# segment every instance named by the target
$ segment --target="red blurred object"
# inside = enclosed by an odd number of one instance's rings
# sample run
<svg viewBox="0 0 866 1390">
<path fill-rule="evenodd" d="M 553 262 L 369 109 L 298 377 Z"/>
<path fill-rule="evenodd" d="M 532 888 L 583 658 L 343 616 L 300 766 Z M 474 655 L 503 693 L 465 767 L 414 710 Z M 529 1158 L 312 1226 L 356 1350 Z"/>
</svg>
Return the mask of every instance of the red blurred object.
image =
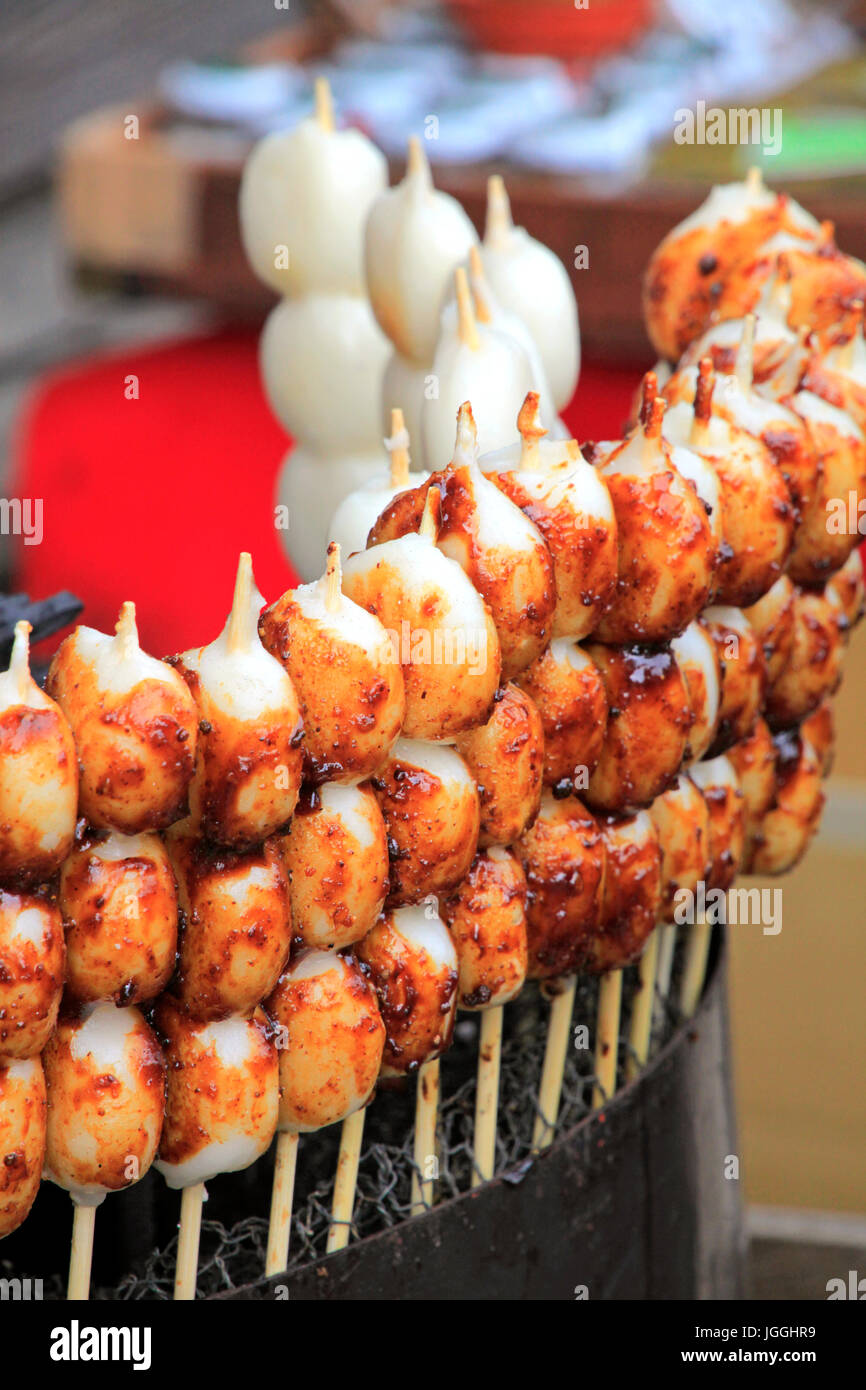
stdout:
<svg viewBox="0 0 866 1390">
<path fill-rule="evenodd" d="M 549 55 L 564 60 L 592 58 L 630 44 L 650 24 L 654 0 L 588 0 L 586 8 L 578 8 L 573 0 L 446 0 L 454 18 L 480 47 L 490 52 Z"/>
<path fill-rule="evenodd" d="M 238 552 L 251 550 L 258 588 L 270 602 L 295 581 L 274 526 L 274 492 L 278 470 L 290 443 L 268 409 L 259 383 L 256 330 L 227 329 L 217 333 L 90 360 L 49 376 L 39 384 L 18 427 L 15 496 L 43 499 L 43 540 L 39 546 L 19 546 L 14 584 L 37 598 L 68 587 L 85 601 L 84 623 L 112 631 L 122 600 L 136 601 L 142 645 L 156 655 L 168 654 L 210 641 L 221 629 L 230 605 Z M 619 437 L 641 370 L 598 368 L 584 365 L 580 386 L 565 418 L 580 440 Z M 124 388 L 130 375 L 139 378 L 139 400 L 127 400 Z"/>
</svg>

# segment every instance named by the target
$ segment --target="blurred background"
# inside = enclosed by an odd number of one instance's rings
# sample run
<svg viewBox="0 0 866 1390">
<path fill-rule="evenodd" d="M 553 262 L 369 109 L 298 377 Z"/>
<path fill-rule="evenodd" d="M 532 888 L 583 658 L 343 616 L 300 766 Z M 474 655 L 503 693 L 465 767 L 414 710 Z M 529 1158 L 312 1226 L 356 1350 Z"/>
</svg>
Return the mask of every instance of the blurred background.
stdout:
<svg viewBox="0 0 866 1390">
<path fill-rule="evenodd" d="M 313 77 L 328 74 L 341 121 L 359 125 L 384 149 L 399 177 L 407 136 L 437 118 L 426 147 L 439 185 L 458 196 L 480 225 L 487 173 L 504 171 L 516 220 L 553 247 L 573 274 L 580 310 L 585 368 L 567 420 L 580 440 L 617 436 L 639 376 L 652 362 L 640 315 L 640 276 L 652 248 L 719 181 L 740 176 L 753 163 L 821 218 L 833 218 L 842 250 L 866 258 L 866 5 L 779 0 L 435 0 L 402 4 L 338 0 L 5 0 L 0 22 L 0 495 L 44 501 L 42 542 L 0 535 L 2 587 L 41 597 L 68 588 L 84 599 L 86 621 L 109 628 L 123 598 L 137 601 L 143 643 L 159 655 L 211 639 L 222 623 L 239 548 L 252 549 L 259 586 L 270 600 L 292 581 L 273 524 L 273 485 L 288 442 L 264 403 L 256 366 L 256 335 L 270 300 L 244 263 L 235 203 L 243 158 L 258 135 L 296 122 L 311 109 Z M 866 641 L 853 640 L 837 711 L 838 750 L 823 827 L 805 863 L 785 882 L 783 931 L 766 937 L 758 926 L 732 928 L 732 1028 L 741 1139 L 741 1178 L 750 1207 L 753 1288 L 760 1297 L 825 1297 L 825 1280 L 866 1268 L 866 1018 L 861 1002 L 866 918 L 866 741 L 860 709 L 866 681 Z M 700 100 L 714 106 L 758 106 L 783 111 L 782 149 L 675 143 L 673 113 Z"/>
</svg>

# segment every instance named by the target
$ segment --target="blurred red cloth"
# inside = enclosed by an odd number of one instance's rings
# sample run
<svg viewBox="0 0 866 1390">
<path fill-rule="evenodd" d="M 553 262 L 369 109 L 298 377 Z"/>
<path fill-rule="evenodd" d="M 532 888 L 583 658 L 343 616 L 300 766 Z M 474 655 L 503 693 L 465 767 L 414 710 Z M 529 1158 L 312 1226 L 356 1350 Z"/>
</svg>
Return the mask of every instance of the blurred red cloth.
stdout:
<svg viewBox="0 0 866 1390">
<path fill-rule="evenodd" d="M 209 642 L 220 631 L 230 605 L 238 552 L 251 551 L 257 585 L 270 602 L 295 581 L 273 522 L 276 475 L 290 443 L 265 402 L 258 375 L 256 329 L 227 329 L 154 348 L 131 349 L 79 363 L 46 377 L 35 390 L 17 428 L 14 496 L 43 500 L 43 539 L 40 545 L 17 547 L 14 586 L 39 599 L 58 589 L 70 589 L 85 601 L 84 622 L 111 632 L 122 600 L 136 602 L 142 646 L 160 656 Z M 609 369 L 586 364 L 565 419 L 579 440 L 619 437 L 641 369 Z M 138 400 L 125 395 L 130 376 L 138 379 Z"/>
</svg>

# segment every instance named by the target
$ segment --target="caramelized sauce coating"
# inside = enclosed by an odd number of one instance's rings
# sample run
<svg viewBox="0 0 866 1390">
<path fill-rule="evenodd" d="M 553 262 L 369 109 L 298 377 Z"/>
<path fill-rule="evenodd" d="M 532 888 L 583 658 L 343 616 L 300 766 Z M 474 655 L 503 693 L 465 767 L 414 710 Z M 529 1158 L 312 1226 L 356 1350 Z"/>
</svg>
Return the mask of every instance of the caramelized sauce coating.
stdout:
<svg viewBox="0 0 866 1390">
<path fill-rule="evenodd" d="M 692 717 L 684 680 L 670 648 L 612 648 L 594 642 L 585 649 L 599 671 L 603 681 L 609 713 L 601 755 L 589 782 L 586 798 L 591 808 L 612 813 L 648 805 L 672 784 L 682 764 Z"/>
<path fill-rule="evenodd" d="M 660 921 L 672 923 L 680 890 L 695 892 L 699 881 L 705 879 L 709 855 L 709 814 L 703 797 L 689 777 L 682 774 L 673 787 L 655 799 L 648 811 L 657 835 L 661 852 Z"/>
<path fill-rule="evenodd" d="M 534 701 L 515 684 L 510 682 L 498 691 L 491 716 L 486 723 L 456 738 L 456 748 L 476 781 L 480 802 L 480 847 L 509 844 L 520 836 L 537 814 L 541 799 L 543 766 L 546 746 L 542 719 Z"/>
<path fill-rule="evenodd" d="M 603 816 L 598 820 L 605 850 L 606 870 L 599 928 L 592 938 L 584 969 L 589 973 L 601 974 L 609 970 L 622 968 L 638 959 L 658 919 L 662 882 L 661 853 L 658 836 L 648 813 L 643 811 L 631 817 Z"/>
<path fill-rule="evenodd" d="M 756 834 L 761 820 L 775 799 L 775 774 L 776 752 L 770 730 L 763 719 L 759 717 L 750 736 L 733 745 L 728 751 L 728 758 L 738 778 L 743 795 L 746 846 L 743 861 L 744 867 L 750 862 Z"/>
<path fill-rule="evenodd" d="M 793 647 L 795 622 L 794 611 L 794 590 L 790 578 L 784 574 L 762 598 L 748 608 L 744 612 L 760 644 L 764 659 L 767 683 L 772 684 L 780 675 L 789 661 Z"/>
<path fill-rule="evenodd" d="M 556 800 L 550 792 L 544 793 L 538 818 L 513 848 L 524 870 L 528 891 L 526 908 L 529 957 L 528 978 L 552 979 L 573 974 L 584 967 L 600 918 L 605 876 L 605 843 L 595 819 L 576 798 Z"/>
<path fill-rule="evenodd" d="M 754 260 L 760 247 L 779 231 L 802 235 L 788 214 L 788 199 L 779 194 L 769 205 L 750 208 L 743 220 L 711 219 L 701 222 L 690 218 L 687 229 L 675 228 L 660 244 L 649 261 L 643 284 L 643 307 L 648 334 L 658 355 L 675 363 L 686 347 L 705 330 L 723 295 L 728 306 L 723 318 L 737 318 L 753 306 L 760 288 L 742 268 Z"/>
<path fill-rule="evenodd" d="M 78 789 L 78 765 L 73 736 L 63 712 L 33 681 L 29 668 L 29 622 L 17 623 L 9 670 L 0 675 L 0 880 L 25 887 L 50 878 L 71 848 L 74 838 Z"/>
<path fill-rule="evenodd" d="M 384 905 L 389 885 L 389 862 L 386 829 L 376 798 L 369 785 L 352 787 L 326 783 L 314 791 L 309 787 L 304 790 L 289 831 L 279 841 L 288 872 L 293 931 L 302 944 L 320 949 L 347 947 L 363 937 L 374 925 Z"/>
<path fill-rule="evenodd" d="M 157 1006 L 154 1023 L 162 1039 L 168 1064 L 165 1115 L 157 1165 L 170 1188 L 178 1188 L 206 1181 L 218 1173 L 242 1170 L 267 1150 L 277 1125 L 279 1099 L 278 1056 L 272 1025 L 260 1007 L 247 1019 L 235 1016 L 216 1022 L 195 1021 L 168 995 L 164 995 Z"/>
<path fill-rule="evenodd" d="M 767 690 L 765 716 L 772 730 L 781 729 L 796 724 L 836 691 L 841 680 L 845 640 L 848 628 L 844 613 L 828 591 L 798 589 L 794 597 L 794 638 L 789 661 L 779 677 Z"/>
<path fill-rule="evenodd" d="M 557 595 L 552 557 L 539 530 L 518 509 L 505 535 L 497 523 L 503 519 L 484 516 L 491 505 L 483 490 L 489 487 L 495 499 L 498 491 L 481 473 L 476 463 L 462 464 L 457 461 L 434 473 L 415 489 L 401 494 L 388 506 L 370 531 L 368 547 L 418 530 L 429 488 L 440 489 L 440 521 L 436 546 L 460 565 L 490 610 L 500 643 L 503 678 L 513 678 L 539 655 L 550 638 Z M 498 501 L 499 508 L 511 513 L 504 491 Z"/>
<path fill-rule="evenodd" d="M 448 748 L 415 740 L 399 739 L 390 760 L 371 783 L 385 822 L 388 841 L 390 887 L 389 906 L 419 902 L 428 896 L 449 892 L 465 877 L 477 848 L 480 825 L 480 802 L 473 777 L 458 755 Z"/>
<path fill-rule="evenodd" d="M 736 743 L 750 735 L 763 703 L 766 684 L 766 667 L 760 643 L 746 615 L 739 609 L 721 606 L 707 609 L 701 620 L 716 646 L 722 672 L 720 708 L 716 734 L 707 756 L 716 757 Z"/>
<path fill-rule="evenodd" d="M 730 760 L 723 755 L 698 764 L 691 770 L 690 775 L 703 794 L 709 815 L 709 866 L 706 879 L 707 891 L 718 889 L 723 891 L 730 887 L 743 862 L 745 849 L 746 817 L 743 793 L 736 773 Z"/>
<path fill-rule="evenodd" d="M 272 991 L 288 956 L 292 938 L 288 879 L 278 838 L 273 836 L 258 848 L 241 852 L 221 849 L 180 830 L 169 838 L 169 851 L 177 879 L 181 918 L 178 973 L 174 988 L 181 1006 L 198 1020 L 218 1020 L 233 1014 L 250 1016 L 261 999 Z"/>
<path fill-rule="evenodd" d="M 266 1009 L 280 1029 L 278 1040 L 280 1087 L 279 1130 L 295 1133 L 307 1132 L 339 1122 L 370 1101 L 380 1071 L 386 1032 L 378 1007 L 375 990 L 356 962 L 349 956 L 307 950 L 296 957 L 266 1002 Z"/>
<path fill-rule="evenodd" d="M 781 730 L 774 735 L 775 761 L 775 794 L 773 803 L 760 820 L 754 833 L 750 869 L 753 873 L 774 875 L 787 872 L 800 861 L 818 827 L 825 798 L 821 782 L 821 762 L 816 752 L 798 729 Z"/>
<path fill-rule="evenodd" d="M 0 889 L 0 1062 L 37 1056 L 46 1045 L 55 1027 L 64 980 L 65 952 L 62 918 L 54 898 L 46 890 L 38 893 Z"/>
<path fill-rule="evenodd" d="M 389 646 L 385 629 L 378 625 L 378 642 L 362 641 L 349 615 L 344 632 L 342 617 L 339 626 L 328 625 L 325 614 L 312 611 L 296 591 L 289 591 L 263 612 L 258 625 L 264 646 L 286 667 L 297 693 L 303 722 L 307 778 L 317 782 L 337 778 L 362 780 L 376 771 L 388 754 L 401 729 L 405 713 L 405 695 L 402 671 Z"/>
<path fill-rule="evenodd" d="M 382 1068 L 382 1076 L 396 1076 L 417 1071 L 421 1064 L 442 1054 L 451 1044 L 456 1009 L 458 970 L 456 950 L 446 927 L 430 905 L 401 908 L 385 913 L 356 949 L 357 958 L 368 971 L 375 988 L 386 1035 Z"/>
<path fill-rule="evenodd" d="M 822 777 L 826 778 L 832 770 L 835 752 L 835 727 L 832 700 L 827 699 L 821 703 L 815 711 L 804 720 L 800 727 L 801 735 L 812 747 L 818 757 Z"/>
<path fill-rule="evenodd" d="M 557 789 L 563 794 L 586 788 L 588 779 L 597 766 L 604 744 L 608 719 L 608 702 L 602 675 L 588 653 L 571 638 L 557 638 L 519 679 L 520 686 L 537 707 L 543 730 L 543 784 Z"/>
<path fill-rule="evenodd" d="M 41 1058 L 0 1063 L 0 1240 L 21 1225 L 29 1213 L 40 1187 L 45 1149 L 47 1106 L 45 1083 Z"/>
<path fill-rule="evenodd" d="M 118 1009 L 107 1001 L 62 1015 L 43 1055 L 48 1101 L 45 1175 L 72 1193 L 75 1200 L 92 1205 L 101 1201 L 107 1192 L 122 1190 L 142 1178 L 153 1162 L 160 1136 L 164 1112 L 165 1063 L 155 1035 L 137 1008 Z"/>
<path fill-rule="evenodd" d="M 176 966 L 178 904 L 175 878 L 165 846 L 159 837 L 151 833 L 128 838 L 115 832 L 85 831 L 61 869 L 59 898 L 66 934 L 67 964 L 66 982 L 69 993 L 80 1001 L 111 999 L 122 1006 L 155 998 L 165 988 Z"/>
<path fill-rule="evenodd" d="M 186 813 L 189 785 L 194 771 L 198 730 L 198 715 L 190 691 L 171 666 L 148 657 L 138 647 L 133 605 L 125 604 L 113 639 L 87 628 L 79 628 L 61 644 L 50 666 L 46 689 L 62 708 L 73 734 L 80 766 L 79 811 L 95 828 L 115 829 L 127 834 L 165 828 Z"/>
<path fill-rule="evenodd" d="M 502 1004 L 515 997 L 523 986 L 528 966 L 527 920 L 526 911 L 528 888 L 523 870 L 515 855 L 500 846 L 493 846 L 477 855 L 466 877 L 454 893 L 442 902 L 442 915 L 455 943 L 458 960 L 458 1008 L 479 1009 Z"/>
</svg>

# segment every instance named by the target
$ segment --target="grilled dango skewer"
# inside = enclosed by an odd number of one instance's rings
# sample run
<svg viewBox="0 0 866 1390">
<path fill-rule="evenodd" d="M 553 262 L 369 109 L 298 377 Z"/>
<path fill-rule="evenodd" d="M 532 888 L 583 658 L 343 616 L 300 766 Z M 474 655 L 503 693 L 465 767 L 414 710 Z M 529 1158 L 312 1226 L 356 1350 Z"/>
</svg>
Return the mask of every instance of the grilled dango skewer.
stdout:
<svg viewBox="0 0 866 1390">
<path fill-rule="evenodd" d="M 742 867 L 747 868 L 751 860 L 756 833 L 762 818 L 773 803 L 776 787 L 776 751 L 771 733 L 765 721 L 759 718 L 750 734 L 728 749 L 727 756 L 738 778 L 743 795 L 745 845 Z"/>
<path fill-rule="evenodd" d="M 288 871 L 293 935 L 307 946 L 321 950 L 348 947 L 371 930 L 383 908 L 389 885 L 388 846 L 384 821 L 375 797 L 369 785 L 349 786 L 326 782 L 317 787 L 307 786 L 303 790 L 290 827 L 278 840 Z"/>
<path fill-rule="evenodd" d="M 0 1240 L 21 1225 L 28 1215 L 39 1190 L 42 1174 L 46 1140 L 47 1099 L 42 1062 L 38 1056 L 27 1059 L 0 1061 Z"/>
<path fill-rule="evenodd" d="M 705 878 L 709 855 L 709 816 L 705 800 L 690 777 L 682 773 L 674 785 L 655 799 L 649 808 L 648 814 L 657 833 L 661 856 L 661 870 L 659 920 L 666 923 L 673 922 L 678 893 L 694 893 L 699 882 Z"/>
<path fill-rule="evenodd" d="M 820 458 L 813 439 L 797 413 L 786 405 L 755 390 L 753 376 L 755 318 L 750 314 L 744 321 L 741 339 L 731 372 L 716 372 L 711 406 L 713 413 L 761 442 L 770 454 L 786 483 L 798 522 L 813 503 L 820 470 Z M 665 398 L 672 404 L 694 401 L 701 370 L 699 364 L 677 370 L 664 389 Z"/>
<path fill-rule="evenodd" d="M 817 828 L 824 801 L 820 758 L 799 729 L 781 730 L 774 736 L 775 754 L 775 786 L 773 802 L 757 823 L 753 835 L 750 871 L 757 874 L 780 874 L 788 871 L 799 862 Z"/>
<path fill-rule="evenodd" d="M 789 661 L 794 641 L 794 587 L 788 575 L 784 574 L 776 582 L 757 602 L 743 611 L 751 626 L 760 644 L 764 659 L 767 683 L 772 684 L 779 676 Z"/>
<path fill-rule="evenodd" d="M 165 1115 L 156 1166 L 170 1188 L 185 1188 L 206 1182 L 219 1174 L 245 1169 L 267 1150 L 276 1130 L 279 1101 L 278 1056 L 272 1025 L 260 1007 L 248 1019 L 235 1016 L 208 1022 L 192 1019 L 170 995 L 164 995 L 156 1008 L 155 1026 L 164 1043 L 167 1067 Z"/>
<path fill-rule="evenodd" d="M 0 1061 L 31 1058 L 41 1052 L 55 1029 L 64 981 L 65 953 L 62 917 L 54 899 L 48 893 L 0 888 Z"/>
<path fill-rule="evenodd" d="M 576 797 L 558 799 L 545 790 L 537 819 L 513 847 L 523 868 L 528 888 L 526 909 L 529 957 L 528 977 L 553 981 L 573 974 L 584 965 L 589 942 L 599 925 L 605 877 L 605 854 L 603 838 L 595 819 Z"/>
<path fill-rule="evenodd" d="M 430 896 L 450 892 L 465 877 L 477 849 L 480 824 L 480 805 L 475 780 L 464 762 L 453 748 L 431 742 L 401 738 L 396 744 L 391 757 L 371 783 L 385 823 L 390 861 L 389 906 L 416 903 Z"/>
<path fill-rule="evenodd" d="M 828 777 L 832 769 L 835 752 L 835 726 L 832 700 L 826 699 L 800 725 L 801 735 L 812 747 L 818 758 L 823 779 Z"/>
<path fill-rule="evenodd" d="M 393 1077 L 415 1072 L 425 1063 L 435 1059 L 450 1046 L 457 1002 L 458 959 L 449 931 L 430 904 L 396 908 L 385 913 L 356 949 L 356 954 L 365 967 L 376 990 L 386 1035 L 382 1067 L 383 1077 Z"/>
<path fill-rule="evenodd" d="M 601 670 L 586 650 L 572 638 L 556 638 L 539 658 L 520 676 L 518 684 L 537 708 L 543 729 L 543 780 L 545 785 L 556 788 L 563 795 L 574 789 L 585 790 L 602 754 L 608 721 L 608 699 Z"/>
<path fill-rule="evenodd" d="M 534 701 L 516 684 L 508 683 L 498 691 L 490 717 L 485 724 L 456 737 L 455 747 L 477 782 L 480 804 L 479 846 L 508 845 L 518 838 L 534 819 L 540 804 L 546 743 L 542 719 Z"/>
<path fill-rule="evenodd" d="M 594 642 L 586 646 L 586 653 L 601 672 L 609 713 L 600 757 L 587 785 L 586 800 L 593 810 L 620 814 L 648 805 L 673 782 L 683 762 L 692 716 L 687 689 L 671 647 L 644 648 L 640 647 L 613 648 Z"/>
<path fill-rule="evenodd" d="M 109 1192 L 125 1189 L 144 1176 L 154 1160 L 162 1129 L 164 1112 L 165 1061 L 153 1031 L 137 1007 L 117 1008 L 112 1002 L 99 1002 L 63 1015 L 43 1054 L 48 1103 L 45 1177 L 67 1190 L 78 1205 L 98 1206 Z"/>
<path fill-rule="evenodd" d="M 78 792 L 78 765 L 72 734 L 61 708 L 41 690 L 31 676 L 29 666 L 29 622 L 17 622 L 9 669 L 0 676 L 0 880 L 33 883 L 49 879 L 73 846 Z"/>
<path fill-rule="evenodd" d="M 512 852 L 499 845 L 493 845 L 476 856 L 466 877 L 453 893 L 441 901 L 441 914 L 454 940 L 458 961 L 458 1008 L 481 1009 L 500 1005 L 515 997 L 523 986 L 528 966 L 527 926 L 526 913 L 527 883 L 519 861 Z"/>
<path fill-rule="evenodd" d="M 772 729 L 783 729 L 799 722 L 837 689 L 840 682 L 846 635 L 848 628 L 846 615 L 829 585 L 825 590 L 794 589 L 794 637 L 789 660 L 777 678 L 767 689 L 765 701 L 765 716 Z"/>
<path fill-rule="evenodd" d="M 686 347 L 704 331 L 724 286 L 743 281 L 742 269 L 774 235 L 781 233 L 808 246 L 817 244 L 821 225 L 794 201 L 764 187 L 758 170 L 752 170 L 744 181 L 716 186 L 698 209 L 669 232 L 652 255 L 644 278 L 643 301 L 648 333 L 659 356 L 676 362 Z M 724 317 L 733 319 L 752 307 L 751 295 L 747 295 L 747 303 L 738 310 L 731 305 Z M 754 294 L 756 298 L 761 289 L 756 284 Z"/>
<path fill-rule="evenodd" d="M 300 951 L 287 968 L 264 1005 L 280 1031 L 278 1038 L 280 1089 L 278 1130 L 283 1133 L 306 1133 L 338 1122 L 365 1106 L 371 1098 L 380 1070 L 386 1033 L 372 985 L 352 957 L 313 949 Z"/>
<path fill-rule="evenodd" d="M 179 827 L 168 836 L 169 851 L 177 880 L 179 901 L 182 912 L 177 982 L 174 987 L 181 1005 L 197 1020 L 218 1020 L 233 1014 L 248 1016 L 275 985 L 291 948 L 292 932 L 288 880 L 278 837 L 274 836 L 255 848 L 239 851 L 224 850 Z"/>
<path fill-rule="evenodd" d="M 826 587 L 827 595 L 838 607 L 847 625 L 847 630 L 849 634 L 861 619 L 866 611 L 866 585 L 860 551 L 854 550 L 845 563 L 832 577 Z"/>
<path fill-rule="evenodd" d="M 343 570 L 343 592 L 358 606 L 375 615 L 393 638 L 403 673 L 406 701 L 403 734 L 411 738 L 445 739 L 487 721 L 500 680 L 501 660 L 498 637 L 487 607 L 460 565 L 437 549 L 439 490 L 432 486 L 427 494 L 420 529 L 374 545 L 348 559 Z"/>
<path fill-rule="evenodd" d="M 732 745 L 750 734 L 761 709 L 766 687 L 766 666 L 761 644 L 747 616 L 741 609 L 730 606 L 714 606 L 705 610 L 700 622 L 715 642 L 722 670 L 721 695 L 716 734 L 707 755 L 712 758 L 724 752 Z"/>
<path fill-rule="evenodd" d="M 542 535 L 552 556 L 556 588 L 556 602 L 551 635 L 580 639 L 591 633 L 614 592 L 617 573 L 617 541 L 616 520 L 608 488 L 599 471 L 584 458 L 575 440 L 546 440 L 539 414 L 537 393 L 528 392 L 517 418 L 521 443 L 483 455 L 479 461 L 483 473 L 527 515 Z"/>
<path fill-rule="evenodd" d="M 618 574 L 614 598 L 597 625 L 595 635 L 604 643 L 665 642 L 682 630 L 706 604 L 714 584 L 717 553 L 707 512 L 691 481 L 684 479 L 675 464 L 670 443 L 662 436 L 665 402 L 655 395 L 655 380 L 651 373 L 645 379 L 644 407 L 641 422 L 630 438 L 614 451 L 600 469 L 612 499 L 617 526 Z"/>
<path fill-rule="evenodd" d="M 399 495 L 370 530 L 370 545 L 390 540 L 417 529 L 431 488 L 438 488 L 440 512 L 436 543 L 439 550 L 459 564 L 490 609 L 499 640 L 504 678 L 512 678 L 537 658 L 549 640 L 556 600 L 553 560 L 543 538 L 533 522 L 481 473 L 472 407 L 464 400 L 457 414 L 457 433 L 451 462 L 415 490 Z"/>
<path fill-rule="evenodd" d="M 59 647 L 50 666 L 46 688 L 65 713 L 75 741 L 80 771 L 79 812 L 93 826 L 132 834 L 165 828 L 187 812 L 188 790 L 195 766 L 199 715 L 186 683 L 170 665 L 146 655 L 139 646 L 133 603 L 123 603 L 114 637 L 80 625 Z"/>
<path fill-rule="evenodd" d="M 258 615 L 264 601 L 254 586 L 250 554 L 240 555 L 231 613 L 221 634 L 208 646 L 186 652 L 173 663 L 189 685 L 199 713 L 199 735 L 196 770 L 190 791 L 190 806 L 194 825 L 207 839 L 239 849 L 259 844 L 289 821 L 299 792 L 303 760 L 299 705 L 292 682 L 281 664 L 265 649 L 258 635 Z"/>
<path fill-rule="evenodd" d="M 684 401 L 668 408 L 664 418 L 664 435 L 675 444 L 683 444 L 709 464 L 719 480 L 723 541 L 720 561 L 713 580 L 714 602 L 748 607 L 759 599 L 772 586 L 784 570 L 793 543 L 794 511 L 787 484 L 764 444 L 711 409 L 715 380 L 709 357 L 699 364 L 693 405 Z"/>
<path fill-rule="evenodd" d="M 658 833 L 648 812 L 642 811 L 630 816 L 608 815 L 599 817 L 599 826 L 604 846 L 606 867 L 599 928 L 589 939 L 587 956 L 583 969 L 596 975 L 618 970 L 638 959 L 658 919 L 661 903 L 662 877 L 662 859 Z"/>
<path fill-rule="evenodd" d="M 866 432 L 866 334 L 863 329 L 866 318 L 866 295 L 851 305 L 852 313 L 844 324 L 838 328 L 826 350 L 819 352 L 811 359 L 804 375 L 802 384 L 804 388 L 819 395 L 836 408 L 846 411 L 854 420 L 862 431 Z"/>
<path fill-rule="evenodd" d="M 721 703 L 721 664 L 716 646 L 710 635 L 700 621 L 694 621 L 677 637 L 671 640 L 671 647 L 684 681 L 692 719 L 687 738 L 684 761 L 691 763 L 704 757 L 716 735 Z"/>
<path fill-rule="evenodd" d="M 743 862 L 745 849 L 746 821 L 745 803 L 738 776 L 729 758 L 725 754 L 696 764 L 690 770 L 689 775 L 704 796 L 709 816 L 709 847 L 706 886 L 708 892 L 714 890 L 725 891 L 732 883 Z"/>
<path fill-rule="evenodd" d="M 260 615 L 259 629 L 264 646 L 283 663 L 297 692 L 303 724 L 307 776 L 313 780 L 361 781 L 375 771 L 385 759 L 399 733 L 406 713 L 404 682 L 399 660 L 400 621 L 390 610 L 387 616 L 393 630 L 388 633 L 368 605 L 360 606 L 341 590 L 340 548 L 334 542 L 329 546 L 326 573 L 319 581 L 288 591 Z M 322 670 L 328 670 L 328 681 L 322 681 Z"/>
<path fill-rule="evenodd" d="M 62 866 L 58 896 L 66 933 L 66 986 L 71 995 L 83 1002 L 112 998 L 117 1004 L 133 1004 L 154 998 L 164 989 L 175 968 L 178 920 L 178 903 L 175 877 L 164 843 L 152 832 L 134 836 L 92 831 L 84 833 Z"/>
</svg>

